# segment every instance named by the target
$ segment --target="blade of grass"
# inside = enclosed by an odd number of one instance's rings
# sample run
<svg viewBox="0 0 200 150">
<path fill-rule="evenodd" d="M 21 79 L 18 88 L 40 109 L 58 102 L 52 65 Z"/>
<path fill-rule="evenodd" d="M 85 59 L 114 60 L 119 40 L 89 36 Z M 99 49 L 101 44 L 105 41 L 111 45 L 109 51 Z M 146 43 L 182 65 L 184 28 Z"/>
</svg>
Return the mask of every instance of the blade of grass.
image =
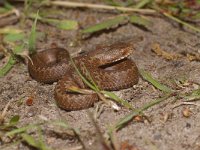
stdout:
<svg viewBox="0 0 200 150">
<path fill-rule="evenodd" d="M 0 7 L 0 14 L 3 14 L 9 11 L 11 9 L 8 9 L 4 7 Z"/>
<path fill-rule="evenodd" d="M 151 26 L 153 23 L 149 20 L 141 16 L 137 15 L 133 15 L 131 16 L 130 16 L 129 20 L 131 23 L 140 25 L 146 27 Z"/>
<path fill-rule="evenodd" d="M 4 76 L 9 72 L 16 62 L 16 61 L 13 56 L 9 56 L 9 59 L 5 66 L 3 66 L 0 70 L 0 77 L 3 77 Z"/>
<path fill-rule="evenodd" d="M 43 139 L 42 132 L 41 134 L 41 129 L 39 129 L 38 133 L 39 131 L 39 139 L 38 140 L 34 137 L 26 133 L 22 133 L 21 136 L 23 139 L 27 144 L 36 148 L 39 150 L 50 150 L 50 148 L 48 148 Z"/>
<path fill-rule="evenodd" d="M 103 136 L 101 130 L 99 126 L 96 122 L 91 112 L 89 110 L 87 113 L 92 123 L 95 128 L 97 134 L 98 140 L 102 146 L 103 148 L 103 149 L 107 150 L 111 150 L 111 149 L 110 145 L 108 145 Z"/>
<path fill-rule="evenodd" d="M 36 28 L 37 22 L 39 11 L 37 11 L 37 14 L 32 27 L 30 35 L 28 41 L 28 46 L 29 48 L 28 47 L 30 54 L 35 53 L 36 49 Z"/>
<path fill-rule="evenodd" d="M 119 130 L 120 129 L 133 119 L 133 117 L 134 117 L 140 114 L 144 111 L 153 106 L 160 103 L 161 102 L 165 100 L 171 96 L 171 94 L 169 94 L 163 97 L 150 102 L 141 107 L 142 108 L 136 109 L 124 117 L 118 121 L 117 122 L 112 128 L 116 130 Z"/>
<path fill-rule="evenodd" d="M 25 142 L 26 140 L 26 144 L 27 142 L 29 146 L 30 145 L 36 148 L 38 148 L 38 143 L 35 139 L 35 138 L 30 135 L 26 133 L 22 133 L 21 136 L 22 137 Z"/>
<path fill-rule="evenodd" d="M 73 136 L 76 136 L 79 142 L 81 143 L 83 150 L 86 150 L 86 147 L 80 136 L 80 133 L 78 129 L 76 128 L 71 127 L 65 122 L 67 121 L 59 121 L 61 120 L 58 121 L 50 122 L 51 124 L 63 127 L 64 128 L 72 130 L 74 134 Z"/>
<path fill-rule="evenodd" d="M 200 32 L 200 28 L 198 28 L 194 26 L 192 26 L 192 25 L 177 18 L 165 12 L 162 13 L 162 14 L 170 19 L 172 19 L 172 20 L 177 22 L 183 25 L 184 26 L 185 26 L 195 31 Z"/>
<path fill-rule="evenodd" d="M 8 34 L 5 36 L 4 37 L 3 41 L 4 39 L 4 41 L 13 42 L 19 41 L 23 39 L 24 39 L 24 34 L 22 33 L 18 33 L 16 34 Z"/>
<path fill-rule="evenodd" d="M 140 0 L 142 1 L 138 1 L 138 3 L 132 8 L 137 8 L 138 9 L 142 8 L 146 5 L 152 2 L 152 0 Z"/>
<path fill-rule="evenodd" d="M 6 133 L 6 136 L 10 136 L 9 137 L 14 135 L 20 133 L 27 131 L 28 129 L 32 129 L 35 128 L 41 124 L 29 124 L 31 125 L 27 125 L 27 126 L 15 129 L 12 130 Z"/>
<path fill-rule="evenodd" d="M 119 142 L 116 135 L 116 132 L 115 128 L 109 128 L 108 131 L 108 135 L 110 139 L 112 146 L 113 144 L 114 150 L 120 150 Z"/>
<path fill-rule="evenodd" d="M 10 126 L 14 126 L 19 122 L 20 116 L 18 115 L 13 116 L 10 120 L 9 125 Z"/>
<path fill-rule="evenodd" d="M 95 88 L 97 92 L 100 92 L 100 89 L 94 81 L 90 74 L 90 73 L 85 66 L 83 66 L 89 79 L 89 80 L 91 83 Z"/>
<path fill-rule="evenodd" d="M 143 79 L 147 80 L 149 82 L 155 87 L 160 90 L 167 93 L 171 93 L 174 91 L 172 89 L 162 84 L 156 80 L 147 72 L 143 70 L 141 70 L 139 71 Z"/>
<path fill-rule="evenodd" d="M 94 25 L 82 30 L 81 32 L 85 34 L 88 33 L 93 33 L 104 29 L 108 29 L 114 26 L 118 25 L 126 20 L 128 18 L 125 16 L 116 16 L 115 18 L 104 21 L 98 24 Z"/>
<path fill-rule="evenodd" d="M 15 7 L 9 3 L 10 2 L 4 1 L 4 7 L 9 10 L 11 10 Z"/>
<path fill-rule="evenodd" d="M 49 122 L 54 125 L 63 127 L 67 129 L 68 129 L 72 128 L 65 122 L 59 120 L 57 121 Z"/>
<path fill-rule="evenodd" d="M 37 141 L 38 143 L 38 149 L 45 150 L 51 150 L 46 144 L 44 138 L 42 131 L 42 130 L 41 126 L 36 127 L 38 128 L 39 140 Z"/>
<path fill-rule="evenodd" d="M 55 26 L 60 29 L 67 30 L 74 30 L 78 29 L 78 22 L 73 20 L 63 20 L 49 19 L 44 19 L 46 18 L 40 20 L 51 24 Z"/>
<path fill-rule="evenodd" d="M 118 103 L 122 105 L 122 106 L 126 106 L 125 107 L 133 110 L 134 108 L 126 101 L 118 97 L 118 96 L 111 92 L 107 91 L 101 91 L 101 93 L 105 94 L 110 98 L 114 100 Z"/>
<path fill-rule="evenodd" d="M 36 19 L 36 17 L 37 17 L 39 21 L 46 23 L 47 23 L 56 27 L 63 30 L 74 30 L 78 29 L 78 22 L 74 20 L 65 20 L 51 19 L 43 17 L 33 13 L 34 14 L 29 15 L 30 18 Z"/>
<path fill-rule="evenodd" d="M 188 101 L 195 101 L 200 100 L 200 89 L 197 89 L 193 91 L 188 95 L 183 97 L 186 99 L 186 101 L 190 102 Z"/>
<path fill-rule="evenodd" d="M 72 58 L 70 56 L 70 60 L 77 73 L 81 78 L 85 84 L 93 90 L 97 92 L 99 92 L 98 89 L 94 88 L 96 87 L 94 86 L 82 75 L 77 67 L 74 62 Z"/>
<path fill-rule="evenodd" d="M 23 44 L 21 45 L 16 45 L 13 49 L 13 53 L 17 55 L 20 55 L 24 50 L 25 45 Z"/>
<path fill-rule="evenodd" d="M 68 88 L 69 91 L 77 93 L 86 95 L 90 94 L 94 94 L 94 91 L 93 90 L 83 89 L 79 88 L 75 86 L 70 86 L 72 87 Z"/>
</svg>

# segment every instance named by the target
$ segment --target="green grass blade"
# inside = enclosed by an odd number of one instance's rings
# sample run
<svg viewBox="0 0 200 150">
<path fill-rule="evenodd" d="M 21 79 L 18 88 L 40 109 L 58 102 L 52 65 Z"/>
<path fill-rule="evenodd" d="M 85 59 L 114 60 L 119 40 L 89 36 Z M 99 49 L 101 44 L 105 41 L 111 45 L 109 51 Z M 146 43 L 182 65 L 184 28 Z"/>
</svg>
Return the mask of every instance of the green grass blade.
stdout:
<svg viewBox="0 0 200 150">
<path fill-rule="evenodd" d="M 6 136 L 12 136 L 16 134 L 18 134 L 24 132 L 29 129 L 32 129 L 38 126 L 39 125 L 34 125 L 33 124 L 23 127 L 15 129 L 12 130 L 6 133 Z"/>
<path fill-rule="evenodd" d="M 10 5 L 12 4 L 6 1 L 4 1 L 4 7 L 9 10 L 15 9 L 14 8 L 14 6 L 12 5 Z"/>
<path fill-rule="evenodd" d="M 108 29 L 114 26 L 118 25 L 126 20 L 128 18 L 125 16 L 116 16 L 115 18 L 104 21 L 98 24 L 94 25 L 82 30 L 81 32 L 85 34 L 86 33 L 93 33 L 104 29 Z"/>
<path fill-rule="evenodd" d="M 170 88 L 162 84 L 156 80 L 147 72 L 143 70 L 140 70 L 140 73 L 143 78 L 144 79 L 151 83 L 153 86 L 160 90 L 164 92 L 171 93 L 174 91 Z"/>
<path fill-rule="evenodd" d="M 78 25 L 77 21 L 71 20 L 63 20 L 59 21 L 59 22 L 57 26 L 59 29 L 68 30 L 74 30 L 78 29 Z"/>
<path fill-rule="evenodd" d="M 67 30 L 74 30 L 78 29 L 78 22 L 73 20 L 63 20 L 49 19 L 42 19 L 40 20 L 51 24 L 55 26 L 60 29 Z"/>
<path fill-rule="evenodd" d="M 14 65 L 16 62 L 16 61 L 13 56 L 10 56 L 8 61 L 5 66 L 4 65 L 1 69 L 0 67 L 0 77 L 2 77 L 6 75 Z"/>
<path fill-rule="evenodd" d="M 0 7 L 0 14 L 2 14 L 7 12 L 11 9 L 8 9 L 4 7 Z"/>
<path fill-rule="evenodd" d="M 58 120 L 59 121 L 49 122 L 54 125 L 64 127 L 62 128 L 70 129 L 71 127 L 66 123 L 62 121 Z"/>
<path fill-rule="evenodd" d="M 4 41 L 13 42 L 19 41 L 23 39 L 24 39 L 24 34 L 22 33 L 13 33 L 15 34 L 11 33 L 9 35 L 8 33 L 5 37 L 4 35 L 4 40 L 3 38 Z"/>
<path fill-rule="evenodd" d="M 138 2 L 134 7 L 134 8 L 138 8 L 138 9 L 142 8 L 146 5 L 152 2 L 152 0 L 142 0 L 138 1 Z"/>
<path fill-rule="evenodd" d="M 18 115 L 14 115 L 16 116 L 13 116 L 10 120 L 9 124 L 10 126 L 14 126 L 19 122 L 20 116 Z"/>
<path fill-rule="evenodd" d="M 128 122 L 132 120 L 133 118 L 134 117 L 138 115 L 149 108 L 165 100 L 169 97 L 170 97 L 170 94 L 167 95 L 163 97 L 150 102 L 146 104 L 142 107 L 138 109 L 136 109 L 121 119 L 115 124 L 113 128 L 116 128 L 114 129 L 118 130 L 128 123 Z"/>
<path fill-rule="evenodd" d="M 40 22 L 42 22 L 47 23 L 56 27 L 59 29 L 66 30 L 77 30 L 78 28 L 78 22 L 74 20 L 65 20 L 51 19 L 40 16 L 37 17 L 37 14 L 33 14 L 35 13 L 32 14 L 28 17 L 35 19 L 36 19 L 36 16 Z"/>
<path fill-rule="evenodd" d="M 198 28 L 194 26 L 192 26 L 192 25 L 181 20 L 167 13 L 163 13 L 163 15 L 173 20 L 174 21 L 175 21 L 183 25 L 184 26 L 185 26 L 195 31 L 200 32 L 200 28 Z"/>
<path fill-rule="evenodd" d="M 100 92 L 100 90 L 96 83 L 94 81 L 90 74 L 90 73 L 84 65 L 84 69 L 86 70 L 86 73 L 89 78 L 89 80 L 96 90 L 96 92 Z"/>
<path fill-rule="evenodd" d="M 189 95 L 183 97 L 187 100 L 185 101 L 195 101 L 200 100 L 200 89 L 195 89 L 197 90 L 193 90 Z"/>
<path fill-rule="evenodd" d="M 19 54 L 22 53 L 24 50 L 25 44 L 21 44 L 23 45 L 16 45 L 13 49 L 13 53 L 17 55 L 21 55 Z"/>
<path fill-rule="evenodd" d="M 132 15 L 131 17 L 130 15 L 129 21 L 134 24 L 140 25 L 146 27 L 151 26 L 153 23 L 149 20 L 145 18 L 138 15 Z"/>
<path fill-rule="evenodd" d="M 97 90 L 95 86 L 94 86 L 82 75 L 77 67 L 74 62 L 72 58 L 70 57 L 71 62 L 77 73 L 81 78 L 85 84 L 93 90 L 96 91 L 98 91 L 98 88 Z"/>
<path fill-rule="evenodd" d="M 36 17 L 34 21 L 34 23 L 32 27 L 28 42 L 28 46 L 29 48 L 28 47 L 30 54 L 34 53 L 36 50 L 36 28 L 38 17 L 39 12 L 38 10 Z"/>
<path fill-rule="evenodd" d="M 133 110 L 134 108 L 126 101 L 118 97 L 118 96 L 111 92 L 107 91 L 101 91 L 102 93 L 106 95 L 110 98 L 114 100 L 118 103 L 119 103 L 123 106 L 125 107 Z"/>
<path fill-rule="evenodd" d="M 23 139 L 27 144 L 32 146 L 36 148 L 38 148 L 38 146 L 39 148 L 38 143 L 35 139 L 35 138 L 30 135 L 26 133 L 25 133 L 21 134 L 21 135 Z"/>
<path fill-rule="evenodd" d="M 51 150 L 47 145 L 45 142 L 44 137 L 41 126 L 36 127 L 38 128 L 39 139 L 37 141 L 38 145 L 37 143 L 37 148 L 41 150 Z"/>
</svg>

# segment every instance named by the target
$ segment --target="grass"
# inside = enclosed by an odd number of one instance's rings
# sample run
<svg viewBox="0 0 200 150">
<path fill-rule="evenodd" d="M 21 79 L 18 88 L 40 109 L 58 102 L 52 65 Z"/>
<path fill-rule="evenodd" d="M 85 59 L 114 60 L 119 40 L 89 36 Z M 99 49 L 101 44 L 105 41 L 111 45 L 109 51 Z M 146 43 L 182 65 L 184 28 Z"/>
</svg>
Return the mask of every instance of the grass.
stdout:
<svg viewBox="0 0 200 150">
<path fill-rule="evenodd" d="M 32 26 L 31 31 L 29 36 L 28 45 L 28 49 L 30 54 L 32 54 L 36 52 L 36 39 L 37 41 L 36 32 L 36 28 L 38 17 L 39 11 L 38 9 L 36 16 L 36 17 Z"/>
<path fill-rule="evenodd" d="M 146 80 L 150 83 L 156 88 L 162 91 L 163 92 L 168 93 L 172 93 L 173 91 L 174 90 L 170 88 L 165 85 L 162 84 L 151 76 L 149 73 L 143 70 L 140 70 L 140 75 L 141 73 L 142 78 Z"/>
<path fill-rule="evenodd" d="M 104 0 L 108 5 L 96 5 L 77 3 L 62 2 L 63 7 L 79 7 L 93 9 L 91 8 L 109 10 L 117 14 L 114 17 L 106 19 L 96 24 L 86 27 L 80 30 L 79 23 L 78 21 L 69 19 L 65 20 L 61 20 L 48 17 L 48 14 L 40 17 L 39 11 L 36 13 L 32 12 L 33 5 L 38 5 L 34 0 L 26 0 L 22 14 L 25 15 L 25 19 L 29 18 L 34 19 L 34 22 L 30 33 L 27 34 L 24 29 L 19 29 L 12 27 L 8 27 L 0 28 L 0 34 L 4 36 L 4 41 L 7 45 L 12 47 L 12 51 L 8 51 L 8 61 L 4 67 L 0 69 L 0 77 L 4 77 L 17 62 L 14 56 L 23 56 L 24 52 L 28 50 L 29 53 L 34 53 L 36 49 L 36 42 L 37 34 L 36 29 L 37 21 L 50 24 L 61 30 L 76 30 L 83 35 L 87 34 L 91 34 L 91 35 L 100 31 L 103 32 L 123 25 L 129 23 L 138 25 L 149 29 L 153 23 L 145 13 L 154 15 L 161 14 L 165 17 L 175 22 L 196 32 L 200 32 L 200 28 L 195 26 L 190 22 L 185 21 L 193 17 L 199 19 L 199 12 L 192 9 L 189 4 L 183 4 L 185 3 L 177 4 L 175 1 L 170 4 L 163 3 L 159 4 L 152 0 L 142 0 L 135 4 L 133 1 L 119 2 L 111 0 Z M 173 96 L 173 93 L 177 91 L 161 83 L 147 72 L 143 70 L 139 70 L 143 79 L 147 81 L 162 93 L 162 97 L 151 101 L 140 108 L 136 109 L 123 99 L 121 99 L 113 93 L 108 91 L 104 91 L 99 88 L 91 78 L 88 80 L 81 74 L 72 59 L 72 63 L 78 74 L 87 86 L 101 97 L 107 103 L 105 95 L 116 102 L 132 111 L 119 120 L 107 130 L 113 149 L 118 150 L 119 146 L 115 134 L 121 129 L 125 127 L 128 123 L 132 121 L 135 116 L 139 115 L 143 115 L 146 110 L 164 101 Z M 7 138 L 11 139 L 11 142 L 4 145 L 8 146 L 17 145 L 23 142 L 34 148 L 42 150 L 47 150 L 51 149 L 46 144 L 42 135 L 42 126 L 50 123 L 54 125 L 59 126 L 67 130 L 73 130 L 73 136 L 77 138 L 84 150 L 86 147 L 81 139 L 79 131 L 75 128 L 69 126 L 66 122 L 58 121 L 54 121 L 38 123 L 34 123 L 20 127 L 19 127 L 20 116 L 13 116 L 7 124 L 1 120 L 0 129 Z M 194 101 L 200 99 L 199 89 L 193 90 L 189 93 L 185 93 L 177 97 L 181 97 L 187 101 Z M 105 140 L 95 120 L 90 116 L 91 119 L 101 142 L 107 149 L 110 149 Z M 0 9 L 0 13 L 5 13 L 12 8 L 16 8 L 8 3 Z M 53 2 L 39 4 L 42 9 L 44 5 L 51 5 L 49 6 L 60 5 L 57 0 Z M 78 93 L 80 89 L 76 89 Z M 137 12 L 137 15 L 134 13 Z"/>
<path fill-rule="evenodd" d="M 84 3 L 80 3 L 65 1 L 66 2 L 61 1 L 57 1 L 49 2 L 49 5 L 53 5 L 65 7 L 78 7 L 100 9 L 115 10 L 119 10 L 116 12 L 121 13 L 125 13 L 123 12 L 129 13 L 126 15 L 131 15 L 130 11 L 131 12 L 144 13 L 158 14 L 162 14 L 166 17 L 190 29 L 195 31 L 200 32 L 200 29 L 184 21 L 192 16 L 196 16 L 197 19 L 199 15 L 200 16 L 198 11 L 193 10 L 189 4 L 185 3 L 178 4 L 180 3 L 178 2 L 171 2 L 171 4 L 165 3 L 164 1 L 160 3 L 152 0 L 142 0 L 137 2 L 139 3 L 133 3 L 130 5 L 129 3 L 129 7 L 125 7 L 123 5 L 125 4 L 118 2 L 120 3 L 114 2 L 116 1 L 109 0 L 109 5 L 110 6 L 106 5 Z M 95 25 L 93 25 L 87 28 L 82 31 L 84 33 L 94 33 L 100 30 L 104 30 L 108 29 L 112 26 L 113 28 L 113 26 L 117 27 L 118 24 L 123 23 L 123 20 L 118 20 L 119 16 L 115 16 L 117 17 L 112 20 L 114 21 L 106 20 L 104 21 Z M 145 24 L 141 24 L 141 20 L 143 20 L 143 15 L 139 15 L 137 21 L 132 23 L 134 23 L 139 24 L 145 27 L 146 23 Z M 185 10 L 187 10 L 187 14 L 186 12 Z M 179 13 L 182 12 L 184 13 Z M 173 14 L 175 15 L 170 15 Z"/>
<path fill-rule="evenodd" d="M 43 131 L 44 126 L 51 125 L 55 126 L 56 127 L 62 127 L 62 129 L 66 130 L 66 134 L 68 132 L 70 133 L 69 135 L 70 137 L 73 136 L 73 137 L 78 139 L 78 140 L 82 146 L 83 149 L 86 149 L 85 146 L 80 137 L 80 134 L 78 129 L 71 127 L 64 121 L 53 120 L 51 121 L 46 121 L 39 123 L 34 123 L 27 125 L 23 125 L 22 127 L 18 127 L 16 126 L 20 125 L 20 117 L 18 116 L 13 116 L 8 123 L 5 122 L 0 124 L 0 139 L 1 139 L 3 143 L 5 141 L 2 139 L 10 139 L 9 142 L 5 142 L 1 147 L 0 145 L 0 149 L 12 147 L 14 145 L 19 145 L 20 143 L 24 143 L 30 147 L 32 147 L 39 150 L 52 150 L 45 142 L 44 138 Z M 72 130 L 72 134 L 71 133 L 70 130 L 71 132 Z"/>
<path fill-rule="evenodd" d="M 9 101 L 7 105 L 5 106 L 3 111 L 0 115 L 0 139 L 3 144 L 0 145 L 0 149 L 8 148 L 12 148 L 12 146 L 16 146 L 22 143 L 24 143 L 31 148 L 34 148 L 40 150 L 51 150 L 47 144 L 45 143 L 43 130 L 44 131 L 48 125 L 55 127 L 61 127 L 60 129 L 66 133 L 71 137 L 77 138 L 80 143 L 81 144 L 83 149 L 85 149 L 85 146 L 81 139 L 79 130 L 75 128 L 70 126 L 66 121 L 59 120 L 41 121 L 37 123 L 31 123 L 27 125 L 23 125 L 20 121 L 20 117 L 19 115 L 15 115 L 11 117 L 9 121 L 5 121 L 9 119 L 6 119 L 6 118 L 8 114 L 8 108 L 13 102 Z"/>
<path fill-rule="evenodd" d="M 12 68 L 16 62 L 15 58 L 13 56 L 9 56 L 9 60 L 8 61 L 0 70 L 0 77 L 4 77 Z"/>
<path fill-rule="evenodd" d="M 9 55 L 9 58 L 6 64 L 1 68 L 0 69 L 0 77 L 2 77 L 6 75 L 13 67 L 17 62 L 16 60 L 17 56 L 22 56 L 26 55 L 28 57 L 24 51 L 24 46 L 26 42 L 26 36 L 21 32 L 16 32 L 16 30 L 12 31 L 13 30 L 8 30 L 8 31 L 5 37 L 4 38 L 4 42 L 12 46 L 12 50 Z M 33 54 L 36 49 L 36 32 L 37 16 L 32 27 L 31 32 L 28 39 L 28 47 L 30 55 L 32 52 Z M 20 45 L 16 44 L 16 43 L 20 42 Z"/>
<path fill-rule="evenodd" d="M 39 150 L 50 150 L 44 142 L 42 138 L 42 136 L 41 131 L 39 135 L 40 138 L 38 139 L 34 138 L 29 131 L 30 130 L 34 131 L 32 130 L 38 129 L 41 124 L 32 124 L 19 128 L 16 126 L 19 124 L 20 116 L 16 115 L 17 116 L 13 116 L 8 123 L 4 122 L 3 121 L 0 125 L 0 132 L 1 134 L 0 139 L 4 142 L 3 138 L 4 139 L 8 138 L 10 142 L 6 144 L 5 145 L 6 141 L 3 146 L 0 146 L 1 149 L 15 145 L 17 145 L 21 143 L 22 142 L 24 142 L 31 146 L 36 148 Z"/>
</svg>

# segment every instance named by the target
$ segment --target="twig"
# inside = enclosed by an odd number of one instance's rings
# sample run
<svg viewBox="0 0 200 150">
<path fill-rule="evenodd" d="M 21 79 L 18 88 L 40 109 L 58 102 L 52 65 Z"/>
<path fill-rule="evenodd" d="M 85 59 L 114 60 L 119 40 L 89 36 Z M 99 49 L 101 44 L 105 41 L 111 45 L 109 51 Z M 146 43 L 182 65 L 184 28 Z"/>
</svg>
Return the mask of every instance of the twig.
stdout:
<svg viewBox="0 0 200 150">
<path fill-rule="evenodd" d="M 190 24 L 183 21 L 165 12 L 161 14 L 163 14 L 163 15 L 171 19 L 172 20 L 177 22 L 195 31 L 200 32 L 200 29 L 194 26 L 190 25 Z"/>
<path fill-rule="evenodd" d="M 18 10 L 17 9 L 13 9 L 5 13 L 0 15 L 0 21 L 1 19 L 0 23 L 0 27 L 1 27 L 12 24 L 17 22 L 20 17 L 20 14 Z"/>
<path fill-rule="evenodd" d="M 7 112 L 10 105 L 11 101 L 9 101 L 4 108 L 1 114 L 0 115 L 0 124 L 3 122 Z"/>
<path fill-rule="evenodd" d="M 113 145 L 114 149 L 115 150 L 120 150 L 119 140 L 117 138 L 116 134 L 116 130 L 114 129 L 112 130 L 111 130 L 109 134 L 111 143 Z"/>
<path fill-rule="evenodd" d="M 156 11 L 152 9 L 141 9 L 133 8 L 125 7 L 111 6 L 99 4 L 83 3 L 77 2 L 61 1 L 51 1 L 47 4 L 52 5 L 67 7 L 75 7 L 86 8 L 101 9 L 113 10 L 117 10 L 127 12 L 135 12 L 149 14 L 156 13 Z"/>
<path fill-rule="evenodd" d="M 118 111 L 120 109 L 118 105 L 112 101 L 108 99 L 101 93 L 98 93 L 97 91 L 98 96 L 107 106 L 111 106 L 113 109 Z"/>
<path fill-rule="evenodd" d="M 91 112 L 89 111 L 87 111 L 89 117 L 91 121 L 94 126 L 98 137 L 98 141 L 99 141 L 103 149 L 107 150 L 111 150 L 110 146 L 108 145 L 103 136 L 100 128 L 98 124 L 96 123 L 94 118 Z"/>
<path fill-rule="evenodd" d="M 13 9 L 5 13 L 0 15 L 0 18 L 6 17 L 10 15 L 14 14 L 18 17 L 20 17 L 20 13 L 17 9 Z"/>
<path fill-rule="evenodd" d="M 200 107 L 200 104 L 197 104 L 193 102 L 181 102 L 178 104 L 173 106 L 173 109 L 183 105 L 194 105 Z"/>
</svg>

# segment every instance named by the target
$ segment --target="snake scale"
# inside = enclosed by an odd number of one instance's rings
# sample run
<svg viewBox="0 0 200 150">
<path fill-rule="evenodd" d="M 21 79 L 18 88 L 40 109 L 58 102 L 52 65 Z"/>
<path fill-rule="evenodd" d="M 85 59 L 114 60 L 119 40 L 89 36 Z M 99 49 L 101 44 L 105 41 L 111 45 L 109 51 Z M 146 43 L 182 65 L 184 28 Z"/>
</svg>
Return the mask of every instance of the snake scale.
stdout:
<svg viewBox="0 0 200 150">
<path fill-rule="evenodd" d="M 53 48 L 51 49 L 47 49 L 37 53 L 30 55 L 31 60 L 29 60 L 28 65 L 28 69 L 31 76 L 36 80 L 40 82 L 47 83 L 52 83 L 58 81 L 54 91 L 54 96 L 57 103 L 62 109 L 69 110 L 78 110 L 88 108 L 94 105 L 94 103 L 98 101 L 98 96 L 96 93 L 86 94 L 82 94 L 73 92 L 69 90 L 72 87 L 77 87 L 82 89 L 86 89 L 88 88 L 77 73 L 75 69 L 70 60 L 70 56 L 67 50 L 60 48 Z M 91 82 L 91 78 L 100 89 L 105 90 L 118 90 L 131 87 L 138 82 L 139 76 L 137 67 L 133 61 L 127 58 L 133 51 L 133 46 L 129 43 L 119 43 L 121 42 L 106 46 L 99 46 L 94 50 L 87 53 L 73 58 L 74 63 L 85 78 Z"/>
</svg>

